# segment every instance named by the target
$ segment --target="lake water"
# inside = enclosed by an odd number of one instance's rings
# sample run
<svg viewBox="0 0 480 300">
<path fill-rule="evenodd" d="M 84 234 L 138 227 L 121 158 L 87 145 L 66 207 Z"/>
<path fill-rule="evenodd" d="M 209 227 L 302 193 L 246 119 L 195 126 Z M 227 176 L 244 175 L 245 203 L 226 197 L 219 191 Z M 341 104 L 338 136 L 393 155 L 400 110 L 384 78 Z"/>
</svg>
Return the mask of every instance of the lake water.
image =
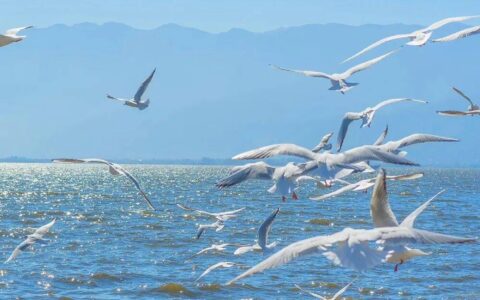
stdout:
<svg viewBox="0 0 480 300">
<path fill-rule="evenodd" d="M 324 192 L 307 185 L 298 190 L 299 200 L 282 203 L 279 197 L 265 192 L 272 185 L 265 181 L 250 181 L 229 189 L 217 190 L 213 184 L 227 173 L 227 167 L 125 165 L 137 177 L 158 211 L 150 211 L 136 190 L 124 177 L 112 177 L 105 167 L 90 165 L 0 164 L 0 237 L 0 260 L 5 260 L 30 231 L 56 218 L 57 222 L 47 237 L 49 243 L 21 253 L 15 262 L 0 265 L 0 298 L 125 299 L 191 298 L 202 299 L 275 299 L 308 298 L 293 287 L 298 284 L 315 292 L 331 296 L 358 274 L 350 270 L 334 266 L 321 255 L 309 256 L 253 276 L 231 286 L 221 285 L 244 271 L 234 267 L 213 271 L 196 284 L 195 279 L 209 266 L 220 261 L 232 261 L 252 266 L 264 258 L 260 253 L 253 252 L 237 257 L 233 255 L 234 247 L 223 254 L 208 254 L 187 260 L 194 253 L 212 244 L 225 242 L 247 244 L 254 243 L 258 226 L 277 206 L 281 210 L 272 227 L 270 240 L 279 242 L 277 249 L 304 238 L 333 233 L 347 227 L 371 229 L 369 206 L 370 193 L 350 193 L 325 202 L 313 202 L 307 198 Z M 384 264 L 362 274 L 344 296 L 352 299 L 480 299 L 480 244 L 460 245 L 414 245 L 432 255 L 412 260 L 400 266 L 399 272 L 393 272 L 393 264 Z M 464 236 L 479 236 L 480 222 L 480 169 L 396 169 L 386 170 L 392 174 L 422 170 L 426 175 L 419 180 L 404 182 L 389 182 L 390 202 L 399 221 L 442 188 L 448 190 L 417 219 L 417 228 Z M 195 239 L 196 225 L 213 222 L 179 209 L 177 203 L 214 212 L 247 207 L 238 217 L 227 222 L 223 232 L 207 231 L 200 240 Z"/>
</svg>

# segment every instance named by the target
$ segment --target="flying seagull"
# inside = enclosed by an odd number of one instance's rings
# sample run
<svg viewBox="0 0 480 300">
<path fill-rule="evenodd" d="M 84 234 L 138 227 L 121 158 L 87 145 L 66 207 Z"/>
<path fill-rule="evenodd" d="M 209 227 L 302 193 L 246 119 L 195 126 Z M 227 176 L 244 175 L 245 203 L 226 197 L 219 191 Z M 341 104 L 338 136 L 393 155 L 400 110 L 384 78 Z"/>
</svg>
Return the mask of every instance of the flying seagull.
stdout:
<svg viewBox="0 0 480 300">
<path fill-rule="evenodd" d="M 325 297 L 310 291 L 308 291 L 295 284 L 296 289 L 297 288 L 304 293 L 308 294 L 315 298 L 323 300 L 339 300 L 341 295 L 343 295 L 349 287 L 353 284 L 356 279 L 356 277 L 354 280 L 349 283 L 344 287 L 337 292 L 333 297 L 329 298 Z"/>
<path fill-rule="evenodd" d="M 244 246 L 237 249 L 234 253 L 234 255 L 241 255 L 251 251 L 260 250 L 265 253 L 273 248 L 278 244 L 275 242 L 268 244 L 268 237 L 272 224 L 276 217 L 279 212 L 278 208 L 272 212 L 264 221 L 261 225 L 258 230 L 257 236 L 258 238 L 257 243 L 251 246 Z"/>
<path fill-rule="evenodd" d="M 137 91 L 133 98 L 134 99 L 123 99 L 114 97 L 108 94 L 107 93 L 107 98 L 120 101 L 124 103 L 124 105 L 125 105 L 143 110 L 147 108 L 148 107 L 150 103 L 150 99 L 148 99 L 144 101 L 141 100 L 141 98 L 151 81 L 155 73 L 156 69 L 154 69 L 147 79 L 144 81 Z"/>
<path fill-rule="evenodd" d="M 45 243 L 47 241 L 42 237 L 47 233 L 48 233 L 50 229 L 55 223 L 55 218 L 54 220 L 47 224 L 36 229 L 34 233 L 26 236 L 28 237 L 21 243 L 16 247 L 10 256 L 10 257 L 4 262 L 7 263 L 13 260 L 23 251 L 32 245 L 37 242 L 41 243 Z"/>
<path fill-rule="evenodd" d="M 358 271 L 363 271 L 382 263 L 387 257 L 390 251 L 370 247 L 368 242 L 389 243 L 403 245 L 410 243 L 433 244 L 449 244 L 475 242 L 477 238 L 460 237 L 442 234 L 414 228 L 410 226 L 397 226 L 393 227 L 381 227 L 367 230 L 347 228 L 339 232 L 330 235 L 318 236 L 296 242 L 291 244 L 264 260 L 227 283 L 229 285 L 257 273 L 283 265 L 298 258 L 316 253 L 320 253 L 335 264 Z"/>
<path fill-rule="evenodd" d="M 225 221 L 233 218 L 237 216 L 237 214 L 245 209 L 245 207 L 238 209 L 230 211 L 219 212 L 215 213 L 209 212 L 202 210 L 195 209 L 181 204 L 177 204 L 178 207 L 184 210 L 189 211 L 193 211 L 200 215 L 201 215 L 216 219 L 220 221 Z"/>
<path fill-rule="evenodd" d="M 197 232 L 196 239 L 199 239 L 201 236 L 206 230 L 207 229 L 215 229 L 216 233 L 217 232 L 221 231 L 224 227 L 224 221 L 219 219 L 215 222 L 211 224 L 203 224 L 198 226 L 198 230 Z"/>
<path fill-rule="evenodd" d="M 354 191 L 358 192 L 362 191 L 366 192 L 370 188 L 374 186 L 376 178 L 368 178 L 370 179 L 365 179 L 354 183 L 348 184 L 330 193 L 319 196 L 309 198 L 312 200 L 325 200 L 330 198 L 335 197 L 350 191 Z M 410 174 L 391 176 L 386 176 L 386 180 L 399 181 L 414 180 L 423 177 L 424 173 L 414 173 Z"/>
<path fill-rule="evenodd" d="M 82 159 L 76 159 L 62 158 L 60 159 L 53 159 L 52 162 L 57 163 L 83 163 L 102 164 L 107 165 L 109 169 L 110 174 L 115 176 L 122 175 L 128 178 L 132 182 L 143 197 L 147 203 L 149 207 L 153 210 L 155 210 L 154 206 L 149 199 L 146 194 L 142 189 L 137 179 L 121 166 L 117 164 L 101 159 L 92 158 Z"/>
<path fill-rule="evenodd" d="M 457 40 L 463 38 L 480 33 L 480 26 L 476 26 L 468 28 L 467 28 L 463 30 L 459 31 L 447 36 L 440 38 L 431 40 L 433 41 L 431 42 L 448 42 Z"/>
<path fill-rule="evenodd" d="M 372 44 L 350 57 L 343 61 L 343 63 L 351 60 L 363 54 L 368 51 L 377 47 L 383 44 L 394 40 L 403 39 L 410 39 L 410 42 L 407 42 L 406 45 L 415 46 L 421 46 L 425 45 L 430 38 L 434 30 L 438 29 L 450 23 L 457 22 L 463 22 L 473 18 L 478 18 L 479 16 L 465 16 L 461 17 L 452 17 L 440 20 L 434 23 L 427 27 L 414 31 L 410 33 L 393 35 L 382 39 Z"/>
<path fill-rule="evenodd" d="M 355 66 L 342 73 L 329 74 L 321 72 L 315 71 L 296 70 L 288 69 L 272 65 L 272 67 L 280 70 L 292 72 L 296 73 L 301 74 L 308 77 L 315 77 L 329 79 L 331 83 L 329 90 L 337 90 L 344 94 L 359 83 L 351 83 L 346 81 L 349 77 L 356 73 L 364 70 L 374 65 L 395 52 L 396 51 L 392 51 L 385 54 Z"/>
<path fill-rule="evenodd" d="M 225 252 L 227 246 L 237 246 L 237 244 L 224 243 L 222 244 L 213 244 L 210 246 L 201 250 L 190 257 L 192 258 L 196 256 L 204 254 L 210 252 Z"/>
<path fill-rule="evenodd" d="M 22 41 L 27 36 L 21 36 L 17 35 L 20 31 L 34 27 L 32 26 L 27 26 L 25 27 L 14 28 L 7 30 L 4 34 L 0 34 L 0 47 L 2 47 L 12 43 Z"/>
<path fill-rule="evenodd" d="M 373 107 L 368 107 L 362 111 L 358 112 L 347 112 L 344 117 L 341 124 L 337 139 L 337 151 L 340 151 L 347 133 L 350 123 L 357 120 L 362 120 L 361 128 L 366 127 L 370 127 L 375 115 L 378 110 L 386 106 L 405 101 L 421 103 L 429 103 L 426 101 L 413 99 L 411 98 L 397 98 L 385 100 L 379 103 Z"/>
<path fill-rule="evenodd" d="M 204 271 L 195 281 L 196 282 L 208 274 L 212 271 L 219 268 L 229 268 L 235 266 L 243 266 L 243 265 L 232 262 L 220 262 L 211 266 Z"/>
<path fill-rule="evenodd" d="M 331 133 L 326 134 L 321 140 L 319 144 L 312 149 L 313 150 L 311 151 L 316 153 L 322 151 L 322 150 L 327 151 L 331 149 L 333 144 L 329 143 L 329 140 L 333 134 L 333 132 L 329 132 Z"/>
<path fill-rule="evenodd" d="M 467 111 L 455 111 L 451 110 L 447 111 L 437 111 L 438 114 L 446 116 L 465 116 L 469 115 L 472 116 L 476 115 L 480 115 L 480 108 L 477 104 L 473 103 L 473 101 L 460 90 L 454 87 L 452 87 L 453 90 L 469 102 L 469 105 Z"/>
<path fill-rule="evenodd" d="M 285 166 L 279 167 L 274 167 L 262 162 L 256 162 L 232 168 L 228 176 L 216 183 L 216 186 L 221 189 L 235 185 L 249 179 L 257 179 L 270 180 L 274 182 L 274 185 L 267 191 L 272 194 L 277 193 L 282 197 L 282 201 L 286 201 L 287 196 L 291 195 L 292 199 L 297 200 L 299 196 L 295 193 L 296 183 L 296 178 L 297 178 L 305 173 L 305 168 L 306 164 L 301 164 L 289 163 Z"/>
</svg>

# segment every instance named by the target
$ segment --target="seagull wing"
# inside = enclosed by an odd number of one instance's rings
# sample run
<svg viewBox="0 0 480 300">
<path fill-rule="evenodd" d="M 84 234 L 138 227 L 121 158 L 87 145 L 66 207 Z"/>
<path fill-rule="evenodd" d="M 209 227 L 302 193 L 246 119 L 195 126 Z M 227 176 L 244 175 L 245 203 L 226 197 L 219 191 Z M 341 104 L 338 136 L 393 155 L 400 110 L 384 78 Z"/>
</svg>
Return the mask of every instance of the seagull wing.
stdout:
<svg viewBox="0 0 480 300">
<path fill-rule="evenodd" d="M 442 190 L 419 207 L 405 218 L 400 225 L 400 226 L 404 226 L 413 228 L 415 220 L 429 205 L 429 204 L 445 191 L 446 190 Z"/>
<path fill-rule="evenodd" d="M 146 194 L 142 189 L 138 181 L 135 177 L 122 167 L 121 166 L 116 164 L 110 163 L 110 167 L 118 173 L 123 175 L 129 179 L 135 186 L 139 192 L 143 197 L 147 203 L 149 207 L 153 210 L 155 210 L 155 208 L 150 200 Z"/>
<path fill-rule="evenodd" d="M 391 141 L 380 146 L 377 148 L 387 151 L 395 151 L 404 147 L 412 145 L 421 143 L 434 142 L 458 142 L 458 139 L 438 136 L 426 134 L 420 134 L 416 133 L 418 134 L 413 134 L 396 141 Z"/>
<path fill-rule="evenodd" d="M 244 206 L 243 208 L 237 209 L 237 210 L 221 212 L 217 213 L 212 213 L 211 215 L 217 216 L 234 215 L 244 210 L 245 208 Z"/>
<path fill-rule="evenodd" d="M 334 197 L 353 190 L 357 187 L 358 187 L 359 183 L 357 182 L 358 183 L 349 184 L 342 187 L 330 193 L 310 198 L 312 200 L 317 200 L 315 201 L 323 200 Z"/>
<path fill-rule="evenodd" d="M 13 36 L 17 35 L 17 33 L 23 30 L 28 29 L 34 27 L 32 26 L 24 26 L 26 27 L 21 27 L 9 29 L 5 32 L 5 35 L 9 36 Z"/>
<path fill-rule="evenodd" d="M 151 81 L 155 73 L 156 69 L 155 68 L 152 72 L 142 84 L 137 91 L 134 97 L 134 101 L 138 103 L 141 101 L 141 98 Z"/>
<path fill-rule="evenodd" d="M 274 172 L 275 168 L 270 166 L 263 162 L 254 163 L 245 165 L 244 164 L 243 168 L 237 170 L 236 172 L 232 173 L 227 177 L 219 181 L 216 185 L 217 187 L 222 188 L 232 186 L 236 184 L 240 183 L 248 179 L 260 179 L 271 180 Z"/>
<path fill-rule="evenodd" d="M 7 263 L 15 259 L 20 253 L 33 244 L 34 244 L 35 240 L 33 238 L 29 237 L 28 238 L 18 245 L 14 250 L 9 257 L 4 263 Z"/>
<path fill-rule="evenodd" d="M 376 227 L 389 227 L 398 226 L 398 222 L 391 208 L 388 200 L 388 196 L 386 180 L 386 173 L 383 169 L 379 171 L 376 179 L 374 188 L 372 194 L 370 205 L 370 211 L 373 222 Z"/>
<path fill-rule="evenodd" d="M 473 101 L 460 90 L 458 88 L 454 87 L 451 88 L 462 97 L 467 100 L 470 104 L 471 106 L 475 106 L 474 105 Z"/>
<path fill-rule="evenodd" d="M 345 138 L 350 124 L 353 121 L 361 119 L 363 117 L 363 113 L 351 112 L 347 112 L 342 120 L 342 121 L 337 138 L 337 151 L 340 151 L 342 147 Z"/>
<path fill-rule="evenodd" d="M 279 70 L 285 71 L 292 72 L 303 75 L 309 77 L 317 77 L 324 78 L 332 80 L 332 76 L 329 74 L 321 72 L 316 71 L 300 70 L 287 69 L 287 68 L 280 67 L 273 65 L 269 65 L 272 67 Z"/>
<path fill-rule="evenodd" d="M 409 34 L 400 34 L 387 37 L 380 40 L 372 44 L 343 61 L 342 63 L 344 63 L 353 59 L 361 55 L 370 50 L 390 41 L 396 40 L 399 39 L 409 38 L 413 36 L 410 32 Z"/>
<path fill-rule="evenodd" d="M 413 180 L 421 178 L 424 176 L 424 173 L 420 172 L 416 172 L 418 173 L 414 173 L 402 175 L 386 176 L 386 179 L 389 180 L 396 181 L 400 181 Z"/>
<path fill-rule="evenodd" d="M 312 149 L 313 152 L 318 152 L 323 149 L 325 148 L 329 141 L 329 140 L 333 134 L 333 132 L 326 134 L 321 140 L 319 144 Z"/>
<path fill-rule="evenodd" d="M 220 262 L 211 266 L 204 271 L 195 281 L 199 281 L 202 278 L 208 274 L 212 271 L 218 268 L 225 268 L 233 266 L 233 263 L 225 262 Z"/>
<path fill-rule="evenodd" d="M 274 220 L 279 212 L 279 208 L 278 208 L 270 214 L 261 225 L 259 228 L 258 233 L 258 243 L 260 247 L 261 247 L 263 251 L 266 247 L 268 242 L 268 235 Z"/>
<path fill-rule="evenodd" d="M 432 42 L 448 42 L 467 37 L 476 34 L 480 33 L 480 26 L 474 26 L 454 33 L 444 37 L 436 39 L 433 39 Z"/>
<path fill-rule="evenodd" d="M 368 145 L 351 149 L 347 151 L 335 154 L 330 154 L 327 159 L 327 166 L 344 165 L 349 165 L 360 162 L 365 161 L 381 161 L 386 163 L 406 165 L 418 165 L 398 155 L 379 149 L 374 146 L 368 146 Z"/>
<path fill-rule="evenodd" d="M 306 290 L 295 284 L 296 289 L 297 288 L 304 293 L 308 294 L 313 297 L 319 299 L 324 300 L 328 300 L 327 298 L 313 292 Z"/>
<path fill-rule="evenodd" d="M 49 223 L 40 227 L 35 230 L 34 235 L 41 237 L 44 235 L 49 232 L 50 228 L 55 224 L 56 220 L 54 219 Z"/>
<path fill-rule="evenodd" d="M 388 134 L 388 124 L 384 130 L 383 130 L 381 134 L 377 139 L 373 145 L 376 146 L 382 145 L 385 139 Z"/>
<path fill-rule="evenodd" d="M 275 144 L 259 148 L 242 153 L 235 156 L 231 159 L 237 160 L 258 159 L 262 159 L 271 157 L 279 155 L 287 155 L 300 157 L 309 160 L 314 160 L 317 154 L 310 150 L 300 146 L 293 144 Z"/>
<path fill-rule="evenodd" d="M 356 278 L 353 280 L 344 287 L 337 292 L 331 299 L 331 300 L 335 300 L 339 299 L 340 296 L 344 293 L 345 293 L 348 288 L 355 282 Z"/>
<path fill-rule="evenodd" d="M 383 107 L 396 103 L 407 101 L 413 102 L 424 103 L 424 104 L 429 103 L 426 101 L 409 98 L 396 98 L 394 99 L 390 99 L 383 101 L 379 103 L 375 106 L 373 108 L 375 111 Z"/>
<path fill-rule="evenodd" d="M 421 32 L 432 31 L 444 26 L 450 23 L 459 22 L 463 22 L 471 19 L 480 17 L 480 15 L 477 15 L 473 16 L 468 16 L 454 17 L 446 18 L 436 22 L 425 28 L 420 30 Z"/>
<path fill-rule="evenodd" d="M 379 62 L 385 58 L 397 51 L 395 50 L 365 62 L 355 66 L 340 74 L 341 79 L 346 79 L 352 75 L 368 68 Z"/>
<path fill-rule="evenodd" d="M 465 116 L 469 114 L 467 112 L 459 111 L 448 110 L 446 111 L 437 111 L 437 114 L 445 116 L 452 116 L 456 117 L 461 116 Z"/>
</svg>

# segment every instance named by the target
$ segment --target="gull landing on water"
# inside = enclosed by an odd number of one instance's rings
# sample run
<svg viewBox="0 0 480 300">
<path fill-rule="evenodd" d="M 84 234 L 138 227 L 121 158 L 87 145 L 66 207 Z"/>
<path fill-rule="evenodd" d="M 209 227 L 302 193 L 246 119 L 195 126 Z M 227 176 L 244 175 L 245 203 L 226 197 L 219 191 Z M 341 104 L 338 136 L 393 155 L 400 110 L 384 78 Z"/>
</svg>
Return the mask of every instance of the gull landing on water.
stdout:
<svg viewBox="0 0 480 300">
<path fill-rule="evenodd" d="M 17 246 L 10 256 L 5 262 L 6 263 L 7 263 L 13 260 L 23 251 L 32 245 L 37 242 L 42 243 L 48 242 L 42 237 L 47 233 L 48 233 L 50 229 L 55 223 L 55 218 L 54 220 L 47 224 L 36 229 L 34 233 L 30 235 L 27 235 L 27 236 L 26 240 L 25 240 Z"/>
<path fill-rule="evenodd" d="M 426 44 L 430 38 L 434 30 L 438 29 L 450 23 L 459 22 L 463 22 L 471 19 L 480 17 L 479 15 L 475 16 L 470 16 L 454 17 L 443 19 L 434 23 L 429 26 L 413 32 L 405 34 L 399 34 L 387 37 L 380 40 L 372 44 L 343 61 L 342 63 L 349 61 L 383 44 L 394 40 L 403 39 L 410 39 L 410 42 L 406 43 L 406 45 L 413 46 L 422 46 Z"/>
<path fill-rule="evenodd" d="M 110 174 L 115 176 L 122 175 L 128 178 L 132 182 L 143 197 L 149 206 L 152 210 L 156 210 L 153 205 L 145 193 L 142 189 L 137 179 L 127 171 L 121 166 L 117 164 L 101 159 L 92 158 L 90 159 L 53 159 L 52 162 L 57 163 L 84 163 L 103 164 L 108 166 Z"/>
<path fill-rule="evenodd" d="M 272 224 L 276 217 L 279 212 L 278 208 L 272 212 L 265 220 L 261 225 L 258 230 L 257 237 L 258 238 L 257 243 L 251 246 L 244 246 L 237 249 L 234 253 L 234 255 L 241 255 L 248 252 L 253 251 L 259 250 L 265 253 L 266 252 L 274 248 L 278 244 L 275 242 L 268 244 L 268 237 Z"/>
<path fill-rule="evenodd" d="M 7 30 L 4 34 L 0 34 L 0 47 L 2 47 L 15 42 L 19 42 L 23 40 L 27 36 L 21 36 L 17 35 L 20 31 L 34 27 L 32 26 L 27 26 L 25 27 L 14 28 Z"/>
<path fill-rule="evenodd" d="M 297 73 L 309 77 L 313 77 L 329 79 L 331 83 L 329 90 L 336 90 L 344 94 L 359 83 L 352 83 L 346 81 L 349 77 L 358 72 L 365 70 L 384 59 L 392 54 L 397 51 L 392 51 L 385 54 L 360 64 L 353 67 L 342 73 L 338 73 L 330 74 L 325 73 L 316 71 L 296 70 L 288 69 L 272 65 L 271 66 L 279 70 Z"/>
<path fill-rule="evenodd" d="M 147 108 L 148 107 L 150 103 L 150 99 L 148 99 L 144 101 L 141 100 L 142 95 L 143 95 L 151 81 L 155 73 L 156 69 L 154 69 L 147 79 L 144 81 L 137 91 L 133 99 L 123 99 L 114 97 L 108 94 L 107 93 L 107 98 L 114 100 L 117 100 L 123 102 L 125 106 L 126 105 L 132 107 L 140 109 L 138 110 L 143 110 Z"/>
<path fill-rule="evenodd" d="M 346 113 L 342 121 L 337 140 L 337 151 L 340 151 L 347 133 L 350 123 L 357 120 L 362 120 L 361 128 L 366 127 L 370 127 L 375 115 L 378 110 L 386 106 L 405 101 L 421 103 L 425 104 L 429 102 L 410 98 L 396 98 L 386 100 L 379 103 L 373 107 L 368 107 L 360 112 L 350 112 Z"/>
<path fill-rule="evenodd" d="M 469 102 L 469 105 L 467 111 L 456 111 L 452 110 L 446 111 L 437 111 L 438 114 L 446 116 L 465 116 L 469 115 L 472 116 L 476 115 L 480 115 L 480 108 L 477 104 L 473 103 L 473 101 L 460 90 L 454 87 L 452 87 L 453 90 Z"/>
</svg>

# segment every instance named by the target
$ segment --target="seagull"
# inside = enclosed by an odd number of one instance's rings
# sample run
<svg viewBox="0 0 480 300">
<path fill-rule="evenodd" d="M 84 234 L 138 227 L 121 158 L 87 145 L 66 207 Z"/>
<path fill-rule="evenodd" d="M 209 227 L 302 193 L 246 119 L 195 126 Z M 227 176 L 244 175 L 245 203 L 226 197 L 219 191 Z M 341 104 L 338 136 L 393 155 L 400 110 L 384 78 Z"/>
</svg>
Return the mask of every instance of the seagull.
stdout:
<svg viewBox="0 0 480 300">
<path fill-rule="evenodd" d="M 34 27 L 32 26 L 25 26 L 27 27 L 22 27 L 9 29 L 2 35 L 1 33 L 0 36 L 0 47 L 2 47 L 12 43 L 22 41 L 27 36 L 19 36 L 17 35 L 20 31 Z"/>
<path fill-rule="evenodd" d="M 341 169 L 353 169 L 357 171 L 364 171 L 365 169 L 361 167 L 355 166 L 355 163 L 366 161 L 380 161 L 388 163 L 407 165 L 418 165 L 404 158 L 378 148 L 384 146 L 374 146 L 368 145 L 354 148 L 344 152 L 332 154 L 327 152 L 317 153 L 303 147 L 293 144 L 275 144 L 244 152 L 233 157 L 234 160 L 261 159 L 267 158 L 279 155 L 287 155 L 300 157 L 309 161 L 302 166 L 302 170 L 301 174 L 295 174 L 300 176 L 315 170 L 315 174 L 319 176 L 323 179 L 332 179 Z M 246 175 L 241 178 L 245 179 Z"/>
<path fill-rule="evenodd" d="M 464 112 L 465 111 L 451 111 L 453 110 L 447 111 L 437 111 L 438 114 L 448 116 L 464 116 L 468 115 L 472 116 L 476 115 L 480 115 L 480 108 L 477 104 L 473 103 L 473 101 L 460 90 L 454 87 L 452 87 L 452 89 L 469 102 L 468 110 Z"/>
<path fill-rule="evenodd" d="M 239 267 L 243 266 L 243 265 L 232 262 L 220 262 L 211 266 L 204 271 L 195 281 L 196 282 L 208 274 L 212 271 L 219 268 L 229 268 L 235 266 L 239 266 Z"/>
<path fill-rule="evenodd" d="M 47 224 L 36 229 L 34 233 L 26 236 L 28 237 L 21 243 L 16 247 L 10 256 L 5 262 L 6 263 L 7 263 L 13 260 L 24 250 L 32 245 L 37 242 L 42 243 L 44 243 L 48 241 L 44 239 L 43 238 L 44 235 L 49 232 L 50 228 L 55 224 L 55 218 L 54 220 Z"/>
<path fill-rule="evenodd" d="M 199 239 L 206 229 L 215 229 L 216 233 L 217 232 L 221 231 L 224 227 L 224 221 L 219 219 L 215 222 L 211 224 L 203 224 L 198 226 L 198 230 L 197 232 L 196 239 Z"/>
<path fill-rule="evenodd" d="M 123 99 L 114 97 L 108 94 L 107 93 L 107 98 L 120 101 L 124 103 L 124 105 L 137 108 L 140 110 L 144 110 L 148 107 L 150 103 L 150 99 L 144 100 L 146 101 L 141 101 L 141 98 L 151 81 L 155 73 L 156 69 L 154 69 L 147 79 L 144 81 L 137 91 L 133 98 L 134 99 Z"/>
<path fill-rule="evenodd" d="M 295 192 L 296 182 L 296 178 L 304 174 L 306 165 L 302 164 L 288 163 L 287 165 L 280 167 L 274 167 L 262 162 L 256 162 L 232 168 L 229 176 L 219 181 L 216 186 L 221 189 L 235 185 L 249 179 L 255 179 L 272 180 L 275 184 L 267 191 L 272 194 L 277 193 L 282 197 L 282 201 L 286 201 L 287 196 L 291 195 L 292 199 L 297 200 L 298 196 Z"/>
<path fill-rule="evenodd" d="M 392 51 L 385 54 L 355 66 L 342 73 L 329 74 L 321 72 L 315 71 L 296 70 L 288 69 L 272 65 L 271 66 L 277 69 L 301 74 L 308 77 L 316 77 L 329 79 L 331 83 L 329 90 L 337 90 L 344 94 L 359 83 L 351 83 L 346 81 L 350 76 L 356 73 L 364 70 L 370 67 L 384 59 L 392 54 L 397 51 Z"/>
<path fill-rule="evenodd" d="M 386 100 L 379 103 L 373 107 L 368 107 L 362 111 L 358 112 L 347 112 L 343 118 L 337 139 L 337 152 L 341 150 L 343 143 L 347 133 L 348 128 L 351 122 L 358 120 L 362 120 L 361 128 L 366 127 L 370 127 L 371 123 L 372 122 L 377 111 L 383 107 L 393 104 L 407 101 L 411 102 L 424 103 L 424 104 L 429 103 L 426 101 L 413 99 L 411 98 L 396 98 Z"/>
<path fill-rule="evenodd" d="M 417 217 L 427 208 L 430 203 L 446 190 L 442 190 L 409 215 L 405 219 L 401 224 L 399 224 L 389 204 L 386 180 L 387 180 L 386 172 L 382 169 L 377 176 L 374 189 L 372 195 L 370 206 L 371 216 L 375 227 L 388 227 L 403 226 L 412 228 Z M 388 252 L 385 261 L 391 263 L 395 263 L 394 271 L 397 272 L 399 266 L 408 260 L 418 256 L 424 256 L 432 254 L 418 249 L 412 249 L 402 244 L 393 244 L 386 242 L 380 250 Z"/>
<path fill-rule="evenodd" d="M 295 287 L 299 289 L 301 291 L 312 296 L 312 297 L 323 300 L 338 300 L 341 295 L 344 294 L 347 289 L 353 284 L 356 279 L 356 277 L 354 280 L 349 283 L 344 287 L 337 292 L 332 298 L 327 298 L 318 294 L 306 290 L 295 284 Z"/>
<path fill-rule="evenodd" d="M 397 244 L 401 245 L 409 243 L 436 244 L 447 244 L 475 242 L 478 238 L 460 237 L 442 234 L 414 228 L 410 226 L 397 226 L 393 227 L 381 227 L 367 230 L 347 228 L 339 232 L 330 235 L 318 236 L 296 242 L 284 248 L 228 282 L 228 286 L 242 279 L 263 271 L 283 265 L 295 259 L 308 255 L 316 253 L 320 253 L 335 264 L 358 271 L 363 271 L 382 263 L 388 255 L 389 251 L 370 247 L 368 242 L 379 242 Z M 409 223 L 408 218 L 403 222 Z"/>
<path fill-rule="evenodd" d="M 217 220 L 221 221 L 225 221 L 233 218 L 237 216 L 237 214 L 245 209 L 245 207 L 236 210 L 214 213 L 209 212 L 201 210 L 191 208 L 187 206 L 181 204 L 177 204 L 178 207 L 184 210 L 190 211 L 194 211 L 200 215 L 202 215 L 214 218 Z"/>
<path fill-rule="evenodd" d="M 153 210 L 155 210 L 154 206 L 149 199 L 146 194 L 142 189 L 137 179 L 121 166 L 117 164 L 101 159 L 94 158 L 80 159 L 61 158 L 59 159 L 53 159 L 52 162 L 57 163 L 83 163 L 102 164 L 107 165 L 109 169 L 110 174 L 115 176 L 122 175 L 128 178 L 132 182 L 143 197 L 147 203 L 149 207 Z"/>
<path fill-rule="evenodd" d="M 264 221 L 259 228 L 257 234 L 258 238 L 257 243 L 251 246 L 244 246 L 237 249 L 234 253 L 234 255 L 241 255 L 251 251 L 260 250 L 264 253 L 274 248 L 278 244 L 275 242 L 268 244 L 268 237 L 272 224 L 276 217 L 279 212 L 279 208 L 275 209 Z"/>
<path fill-rule="evenodd" d="M 191 258 L 204 254 L 208 252 L 225 252 L 227 246 L 236 246 L 236 244 L 224 243 L 222 244 L 213 244 L 210 246 L 201 250 L 195 254 L 191 256 Z"/>
<path fill-rule="evenodd" d="M 330 198 L 335 197 L 350 191 L 362 191 L 366 192 L 367 190 L 375 185 L 376 178 L 371 178 L 367 179 L 361 180 L 355 183 L 348 184 L 337 190 L 330 193 L 319 196 L 309 198 L 312 200 L 316 200 L 316 201 L 329 199 Z M 399 181 L 413 180 L 421 178 L 425 175 L 421 173 L 414 173 L 402 175 L 390 176 L 386 176 L 386 180 Z"/>
<path fill-rule="evenodd" d="M 431 40 L 433 41 L 431 42 L 448 42 L 456 40 L 463 38 L 480 33 L 480 26 L 476 26 L 468 28 L 467 28 L 463 30 L 459 31 L 447 36 L 440 38 Z"/>
<path fill-rule="evenodd" d="M 382 39 L 372 44 L 350 57 L 343 61 L 342 63 L 349 61 L 363 54 L 368 51 L 377 47 L 383 44 L 394 40 L 403 39 L 410 39 L 410 42 L 406 43 L 406 45 L 413 46 L 421 46 L 425 45 L 430 38 L 434 30 L 438 29 L 450 23 L 459 22 L 463 22 L 471 19 L 480 17 L 480 16 L 465 16 L 461 17 L 452 17 L 441 20 L 434 23 L 427 27 L 405 34 L 399 34 L 390 36 Z"/>
<path fill-rule="evenodd" d="M 327 142 L 329 142 L 329 140 L 333 134 L 333 132 L 330 132 L 323 137 L 318 145 L 313 148 L 312 151 L 313 152 L 317 153 L 323 150 L 326 151 L 330 150 L 332 148 L 332 144 Z"/>
</svg>

